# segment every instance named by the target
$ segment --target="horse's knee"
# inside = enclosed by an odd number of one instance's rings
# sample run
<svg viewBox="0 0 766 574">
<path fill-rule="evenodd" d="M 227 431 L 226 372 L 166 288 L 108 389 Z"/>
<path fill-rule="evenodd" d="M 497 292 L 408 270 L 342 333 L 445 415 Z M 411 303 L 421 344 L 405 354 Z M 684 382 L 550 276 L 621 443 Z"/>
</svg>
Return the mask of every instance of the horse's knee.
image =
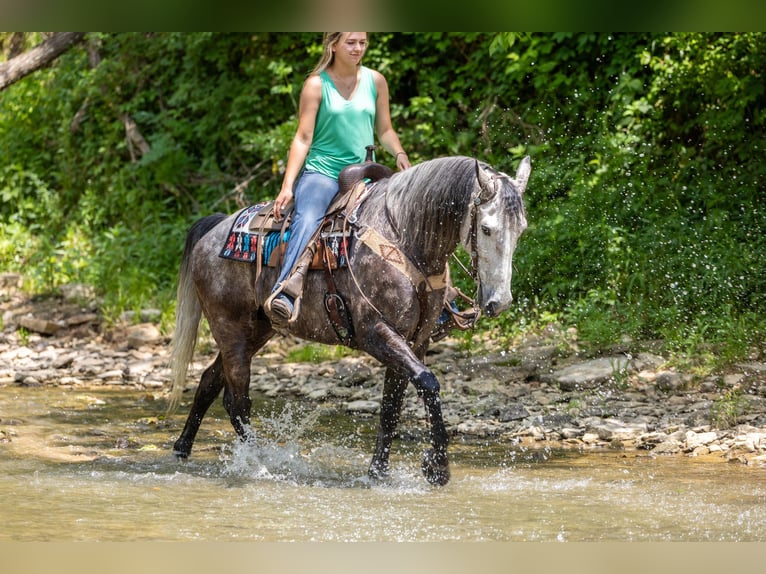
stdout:
<svg viewBox="0 0 766 574">
<path fill-rule="evenodd" d="M 421 395 L 437 395 L 440 391 L 440 386 L 438 380 L 431 370 L 426 369 L 416 377 L 414 383 L 416 388 Z"/>
</svg>

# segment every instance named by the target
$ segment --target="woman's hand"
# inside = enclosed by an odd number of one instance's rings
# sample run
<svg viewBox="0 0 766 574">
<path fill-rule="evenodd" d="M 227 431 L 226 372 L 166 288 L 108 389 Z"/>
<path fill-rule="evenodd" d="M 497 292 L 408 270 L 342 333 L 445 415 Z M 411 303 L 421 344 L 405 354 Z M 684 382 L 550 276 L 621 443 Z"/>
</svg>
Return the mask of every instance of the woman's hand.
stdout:
<svg viewBox="0 0 766 574">
<path fill-rule="evenodd" d="M 405 152 L 400 152 L 396 154 L 396 164 L 399 171 L 402 171 L 411 167 L 409 159 Z"/>
<path fill-rule="evenodd" d="M 276 220 L 279 221 L 283 218 L 282 213 L 284 209 L 286 209 L 293 199 L 293 193 L 292 188 L 286 187 L 281 190 L 276 199 L 274 203 L 274 215 Z"/>
</svg>

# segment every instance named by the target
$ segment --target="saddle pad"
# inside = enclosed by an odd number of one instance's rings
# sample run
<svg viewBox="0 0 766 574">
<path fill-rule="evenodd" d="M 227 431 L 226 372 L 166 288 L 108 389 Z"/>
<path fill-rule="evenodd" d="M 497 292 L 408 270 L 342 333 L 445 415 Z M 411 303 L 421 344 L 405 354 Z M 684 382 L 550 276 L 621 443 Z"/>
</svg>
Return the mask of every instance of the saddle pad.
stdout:
<svg viewBox="0 0 766 574">
<path fill-rule="evenodd" d="M 251 229 L 252 221 L 257 218 L 263 208 L 271 204 L 271 202 L 263 202 L 246 208 L 237 215 L 219 256 L 223 258 L 246 262 L 255 262 L 257 255 L 257 247 L 260 234 Z M 268 265 L 272 253 L 280 243 L 286 242 L 289 238 L 289 228 L 282 237 L 280 232 L 269 229 L 263 237 L 263 263 Z"/>
<path fill-rule="evenodd" d="M 260 240 L 263 255 L 261 263 L 265 266 L 274 267 L 280 266 L 291 230 L 287 228 L 283 234 L 280 230 L 267 229 L 262 233 L 256 232 L 252 225 L 253 219 L 258 219 L 259 213 L 263 208 L 270 209 L 271 202 L 254 205 L 244 209 L 237 215 L 219 256 L 223 258 L 244 262 L 253 263 L 258 256 L 258 244 Z M 347 241 L 342 240 L 342 232 L 335 231 L 321 232 L 311 269 L 320 269 L 324 266 L 322 252 L 325 251 L 331 268 L 345 267 L 347 259 Z"/>
</svg>

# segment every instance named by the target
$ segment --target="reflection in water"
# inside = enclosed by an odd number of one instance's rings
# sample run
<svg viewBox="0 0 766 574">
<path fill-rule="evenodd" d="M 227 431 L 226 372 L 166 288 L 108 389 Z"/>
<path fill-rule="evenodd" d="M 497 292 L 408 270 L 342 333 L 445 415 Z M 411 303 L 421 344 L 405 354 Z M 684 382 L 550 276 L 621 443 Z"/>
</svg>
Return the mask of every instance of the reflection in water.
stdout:
<svg viewBox="0 0 766 574">
<path fill-rule="evenodd" d="M 185 415 L 164 420 L 164 402 L 146 393 L 123 391 L 87 391 L 6 387 L 0 392 L 0 502 L 0 540 L 233 540 L 440 541 L 444 540 L 555 541 L 607 540 L 766 541 L 766 485 L 762 470 L 685 458 L 653 458 L 632 453 L 585 454 L 522 449 L 488 441 L 476 445 L 456 440 L 451 447 L 453 481 L 445 488 L 430 487 L 420 475 L 419 461 L 426 442 L 412 439 L 398 440 L 389 480 L 372 484 L 366 476 L 377 421 L 373 418 L 356 418 L 328 409 L 271 401 L 256 401 L 255 433 L 247 443 L 238 443 L 222 410 L 205 420 L 192 458 L 181 464 L 169 454 Z M 421 436 L 418 428 L 404 435 Z"/>
</svg>

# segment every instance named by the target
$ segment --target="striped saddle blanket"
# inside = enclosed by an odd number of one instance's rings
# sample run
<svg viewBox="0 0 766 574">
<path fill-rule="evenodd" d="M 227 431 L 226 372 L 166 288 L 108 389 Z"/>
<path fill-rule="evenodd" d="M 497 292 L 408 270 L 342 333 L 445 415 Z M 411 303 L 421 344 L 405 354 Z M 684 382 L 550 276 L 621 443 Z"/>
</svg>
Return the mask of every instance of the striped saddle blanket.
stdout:
<svg viewBox="0 0 766 574">
<path fill-rule="evenodd" d="M 247 207 L 238 213 L 219 255 L 220 257 L 243 262 L 256 263 L 260 252 L 262 266 L 280 267 L 290 235 L 289 218 L 288 213 L 286 222 L 276 222 L 271 214 L 273 202 L 264 202 Z M 311 268 L 323 268 L 322 253 L 326 252 L 332 268 L 345 267 L 347 259 L 347 248 L 351 230 L 344 238 L 341 219 L 333 219 L 326 223 L 317 240 L 319 244 Z"/>
</svg>

